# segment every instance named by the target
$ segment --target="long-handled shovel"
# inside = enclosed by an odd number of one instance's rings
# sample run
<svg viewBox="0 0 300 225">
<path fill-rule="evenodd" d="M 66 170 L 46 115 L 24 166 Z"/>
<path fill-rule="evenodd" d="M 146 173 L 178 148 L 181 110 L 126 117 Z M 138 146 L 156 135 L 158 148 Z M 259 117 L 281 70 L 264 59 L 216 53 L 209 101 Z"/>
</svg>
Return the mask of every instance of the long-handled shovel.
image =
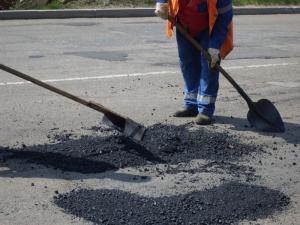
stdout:
<svg viewBox="0 0 300 225">
<path fill-rule="evenodd" d="M 145 127 L 138 123 L 111 110 L 98 103 L 90 101 L 87 101 L 74 95 L 43 82 L 25 74 L 13 69 L 1 64 L 0 65 L 0 69 L 33 83 L 49 90 L 86 106 L 91 108 L 104 114 L 104 121 L 109 122 L 109 125 L 111 125 L 118 130 L 123 133 L 127 136 L 135 140 L 140 141 L 142 140 L 146 129 Z"/>
<path fill-rule="evenodd" d="M 267 132 L 284 132 L 285 130 L 284 124 L 280 115 L 278 111 L 274 105 L 270 101 L 266 99 L 262 99 L 257 102 L 253 102 L 249 96 L 245 92 L 235 81 L 221 66 L 217 64 L 214 68 L 221 72 L 224 76 L 234 87 L 245 100 L 247 102 L 249 109 L 247 116 L 247 118 L 250 124 L 255 127 L 259 130 Z M 176 28 L 195 48 L 204 55 L 207 60 L 211 62 L 211 58 L 209 54 L 187 31 L 173 18 L 169 16 L 168 20 L 173 24 Z"/>
</svg>

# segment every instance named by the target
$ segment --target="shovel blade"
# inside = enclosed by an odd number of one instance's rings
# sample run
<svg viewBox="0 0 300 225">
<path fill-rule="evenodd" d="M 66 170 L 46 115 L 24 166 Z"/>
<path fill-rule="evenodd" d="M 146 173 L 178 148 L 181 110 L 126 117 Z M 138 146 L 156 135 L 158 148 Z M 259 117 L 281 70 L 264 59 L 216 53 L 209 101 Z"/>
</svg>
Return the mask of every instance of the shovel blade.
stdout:
<svg viewBox="0 0 300 225">
<path fill-rule="evenodd" d="M 143 140 L 146 129 L 145 127 L 132 120 L 128 118 L 127 118 L 125 123 L 124 132 L 123 132 L 124 134 L 132 139 L 139 141 L 141 141 Z"/>
<path fill-rule="evenodd" d="M 146 128 L 142 125 L 128 118 L 123 118 L 122 116 L 122 119 L 118 118 L 118 120 L 110 115 L 104 115 L 102 121 L 103 122 L 108 125 L 116 129 L 121 132 L 127 137 L 139 142 L 142 141 L 146 130 Z"/>
<path fill-rule="evenodd" d="M 247 115 L 247 118 L 250 124 L 259 130 L 263 131 L 264 132 L 285 132 L 285 127 L 282 119 L 278 111 L 274 105 L 273 103 L 266 99 L 262 99 L 257 102 L 254 102 Z"/>
</svg>

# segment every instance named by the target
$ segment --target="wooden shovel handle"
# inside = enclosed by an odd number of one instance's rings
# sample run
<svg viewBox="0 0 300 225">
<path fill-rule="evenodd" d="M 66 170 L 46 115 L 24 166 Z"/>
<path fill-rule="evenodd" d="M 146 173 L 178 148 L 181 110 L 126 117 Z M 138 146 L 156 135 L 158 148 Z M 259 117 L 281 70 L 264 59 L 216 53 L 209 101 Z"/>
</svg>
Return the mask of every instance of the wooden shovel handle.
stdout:
<svg viewBox="0 0 300 225">
<path fill-rule="evenodd" d="M 91 108 L 102 113 L 107 114 L 111 114 L 122 117 L 122 116 L 108 109 L 102 105 L 98 103 L 91 101 L 87 101 L 79 97 L 62 90 L 37 79 L 18 71 L 6 66 L 2 64 L 0 64 L 0 69 L 1 69 L 16 76 L 31 82 L 35 84 L 51 91 L 68 98 L 81 104 Z"/>
</svg>

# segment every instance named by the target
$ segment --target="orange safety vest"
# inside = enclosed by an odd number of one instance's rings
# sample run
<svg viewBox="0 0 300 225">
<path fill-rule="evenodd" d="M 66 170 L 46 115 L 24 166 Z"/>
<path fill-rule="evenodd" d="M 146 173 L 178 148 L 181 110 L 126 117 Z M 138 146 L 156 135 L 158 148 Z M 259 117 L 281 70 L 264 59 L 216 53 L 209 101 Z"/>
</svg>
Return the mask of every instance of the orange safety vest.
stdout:
<svg viewBox="0 0 300 225">
<path fill-rule="evenodd" d="M 182 0 L 180 1 L 179 2 L 179 7 L 180 9 L 177 15 L 177 19 L 180 24 L 189 32 L 191 36 L 195 37 L 201 32 L 207 29 L 208 29 L 209 23 L 208 13 L 207 9 L 205 10 L 201 9 L 201 13 L 198 8 L 201 6 L 207 5 L 207 0 Z"/>
<path fill-rule="evenodd" d="M 223 60 L 232 50 L 233 48 L 233 22 L 231 22 L 228 27 L 228 31 L 226 39 L 220 50 L 220 55 Z M 217 1 L 219 0 L 207 0 L 208 7 L 209 21 L 209 33 L 211 33 L 213 29 L 218 16 Z M 174 18 L 177 16 L 179 9 L 179 0 L 169 0 L 169 12 L 170 16 Z M 173 29 L 173 25 L 169 20 L 167 23 L 167 37 L 171 38 L 172 37 L 174 32 Z"/>
</svg>

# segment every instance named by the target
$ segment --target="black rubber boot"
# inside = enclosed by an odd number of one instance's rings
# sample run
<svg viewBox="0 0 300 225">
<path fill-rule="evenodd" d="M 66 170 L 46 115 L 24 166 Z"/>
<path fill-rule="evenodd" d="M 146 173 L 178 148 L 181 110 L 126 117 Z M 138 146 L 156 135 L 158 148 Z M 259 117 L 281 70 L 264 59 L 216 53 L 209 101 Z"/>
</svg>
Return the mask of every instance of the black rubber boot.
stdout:
<svg viewBox="0 0 300 225">
<path fill-rule="evenodd" d="M 212 124 L 212 119 L 208 116 L 204 114 L 200 113 L 199 113 L 195 119 L 194 122 L 199 125 L 208 125 Z"/>
<path fill-rule="evenodd" d="M 181 109 L 175 112 L 173 116 L 176 117 L 194 117 L 198 115 L 198 110 L 193 108 L 184 108 L 182 109 Z"/>
</svg>

